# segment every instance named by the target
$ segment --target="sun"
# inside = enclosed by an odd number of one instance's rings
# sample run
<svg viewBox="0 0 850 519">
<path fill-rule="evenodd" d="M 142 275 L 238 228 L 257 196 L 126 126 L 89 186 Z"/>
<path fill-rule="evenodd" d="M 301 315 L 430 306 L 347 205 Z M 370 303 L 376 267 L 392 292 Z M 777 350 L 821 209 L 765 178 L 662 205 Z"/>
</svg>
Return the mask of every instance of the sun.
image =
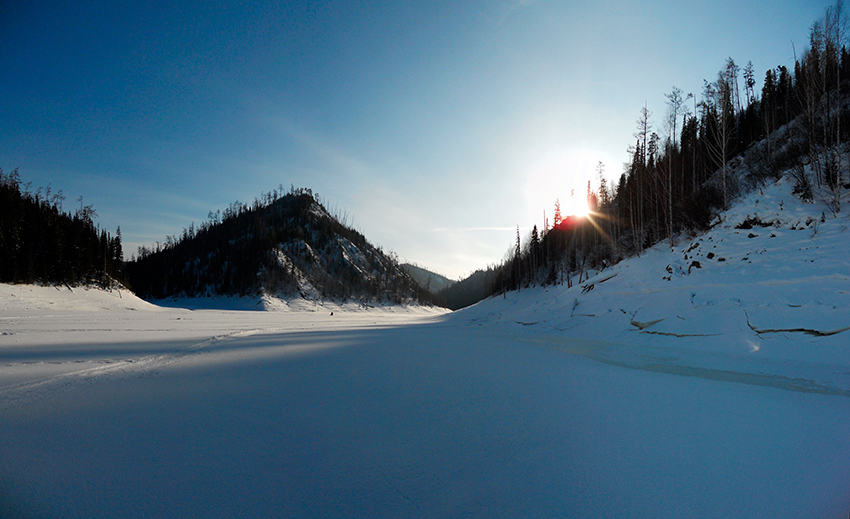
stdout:
<svg viewBox="0 0 850 519">
<path fill-rule="evenodd" d="M 574 196 L 570 198 L 566 208 L 565 209 L 564 214 L 568 216 L 573 216 L 579 218 L 583 218 L 589 215 L 589 210 L 587 204 L 585 200 L 577 196 Z"/>
</svg>

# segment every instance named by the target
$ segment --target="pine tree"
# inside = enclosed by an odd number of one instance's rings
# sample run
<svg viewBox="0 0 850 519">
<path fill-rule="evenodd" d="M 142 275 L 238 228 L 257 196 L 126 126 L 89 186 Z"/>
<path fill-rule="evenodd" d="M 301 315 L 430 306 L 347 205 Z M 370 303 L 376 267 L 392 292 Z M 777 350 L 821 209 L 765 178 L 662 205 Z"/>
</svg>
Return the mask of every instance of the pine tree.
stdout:
<svg viewBox="0 0 850 519">
<path fill-rule="evenodd" d="M 537 226 L 535 224 L 532 230 L 530 242 L 531 270 L 532 273 L 536 274 L 539 266 L 540 260 L 540 243 Z"/>
<path fill-rule="evenodd" d="M 761 117 L 764 131 L 766 135 L 766 146 L 768 168 L 772 168 L 773 161 L 771 135 L 775 128 L 776 123 L 777 101 L 777 88 L 774 71 L 769 69 L 766 73 L 762 90 L 762 96 L 760 104 Z"/>
<path fill-rule="evenodd" d="M 556 200 L 554 208 L 553 227 L 558 228 L 562 221 L 562 216 L 560 204 L 558 199 Z"/>
<path fill-rule="evenodd" d="M 517 226 L 516 242 L 515 255 L 514 253 L 515 262 L 514 260 L 516 271 L 516 284 L 517 290 L 520 290 L 521 286 L 521 242 L 519 226 Z"/>
</svg>

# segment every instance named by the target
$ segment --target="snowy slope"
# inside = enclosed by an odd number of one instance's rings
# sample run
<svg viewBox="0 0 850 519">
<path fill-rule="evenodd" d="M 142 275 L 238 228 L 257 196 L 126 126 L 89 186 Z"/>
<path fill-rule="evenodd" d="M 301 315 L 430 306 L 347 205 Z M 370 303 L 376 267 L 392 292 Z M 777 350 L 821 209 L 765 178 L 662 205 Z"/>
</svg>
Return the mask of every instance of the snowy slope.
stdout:
<svg viewBox="0 0 850 519">
<path fill-rule="evenodd" d="M 791 182 L 784 180 L 752 192 L 722 216 L 710 232 L 692 239 L 679 237 L 672 252 L 667 242 L 601 272 L 580 286 L 540 288 L 493 298 L 468 310 L 464 315 L 477 322 L 510 321 L 527 325 L 536 332 L 534 340 L 558 342 L 570 337 L 591 339 L 606 344 L 578 353 L 595 360 L 672 373 L 687 372 L 708 378 L 726 379 L 798 390 L 850 396 L 850 231 L 850 220 L 843 214 L 833 218 L 823 205 L 801 203 L 791 192 Z"/>
<path fill-rule="evenodd" d="M 128 310 L 156 310 L 156 306 L 139 298 L 129 291 L 122 289 L 104 289 L 82 286 L 74 287 L 66 286 L 49 286 L 17 284 L 13 285 L 0 283 L 0 314 L 6 316 L 13 312 L 25 312 L 45 310 L 66 311 L 91 311 L 123 309 Z"/>
</svg>

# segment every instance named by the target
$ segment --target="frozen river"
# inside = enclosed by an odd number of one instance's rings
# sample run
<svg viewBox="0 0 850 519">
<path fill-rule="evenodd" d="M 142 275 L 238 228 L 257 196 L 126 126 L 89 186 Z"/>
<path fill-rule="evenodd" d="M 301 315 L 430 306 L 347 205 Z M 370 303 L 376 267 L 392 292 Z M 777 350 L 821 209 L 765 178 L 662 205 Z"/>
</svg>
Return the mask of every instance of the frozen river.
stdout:
<svg viewBox="0 0 850 519">
<path fill-rule="evenodd" d="M 850 514 L 850 398 L 616 365 L 588 354 L 596 347 L 576 339 L 542 340 L 532 327 L 506 323 L 482 324 L 458 314 L 366 312 L 300 313 L 163 310 L 22 312 L 12 310 L 0 317 L 0 515 L 30 517 L 662 517 L 837 518 Z"/>
</svg>

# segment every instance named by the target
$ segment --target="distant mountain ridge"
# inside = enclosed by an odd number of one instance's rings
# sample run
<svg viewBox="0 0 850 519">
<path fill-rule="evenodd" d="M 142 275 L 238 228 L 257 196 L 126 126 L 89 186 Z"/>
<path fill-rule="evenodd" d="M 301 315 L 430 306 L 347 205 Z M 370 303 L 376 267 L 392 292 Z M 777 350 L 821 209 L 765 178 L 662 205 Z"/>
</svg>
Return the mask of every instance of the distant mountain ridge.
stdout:
<svg viewBox="0 0 850 519">
<path fill-rule="evenodd" d="M 169 237 L 164 245 L 160 244 L 153 250 L 140 248 L 138 255 L 126 267 L 127 277 L 134 291 L 144 298 L 163 298 L 175 296 L 198 296 L 263 294 L 311 300 L 325 300 L 404 303 L 413 302 L 430 303 L 432 299 L 399 264 L 396 256 L 370 244 L 363 235 L 334 218 L 308 189 L 293 189 L 287 194 L 269 194 L 249 205 L 237 203 L 231 205 L 221 216 L 214 214 L 198 228 L 185 229 L 181 238 Z"/>
<path fill-rule="evenodd" d="M 453 285 L 456 281 L 411 263 L 405 263 L 400 266 L 417 282 L 417 284 L 421 287 L 433 293 L 437 293 Z"/>
<path fill-rule="evenodd" d="M 474 304 L 492 295 L 499 275 L 499 269 L 488 268 L 485 270 L 477 270 L 464 279 L 457 282 L 441 291 L 437 294 L 443 304 L 448 308 L 452 310 L 457 310 Z"/>
</svg>

